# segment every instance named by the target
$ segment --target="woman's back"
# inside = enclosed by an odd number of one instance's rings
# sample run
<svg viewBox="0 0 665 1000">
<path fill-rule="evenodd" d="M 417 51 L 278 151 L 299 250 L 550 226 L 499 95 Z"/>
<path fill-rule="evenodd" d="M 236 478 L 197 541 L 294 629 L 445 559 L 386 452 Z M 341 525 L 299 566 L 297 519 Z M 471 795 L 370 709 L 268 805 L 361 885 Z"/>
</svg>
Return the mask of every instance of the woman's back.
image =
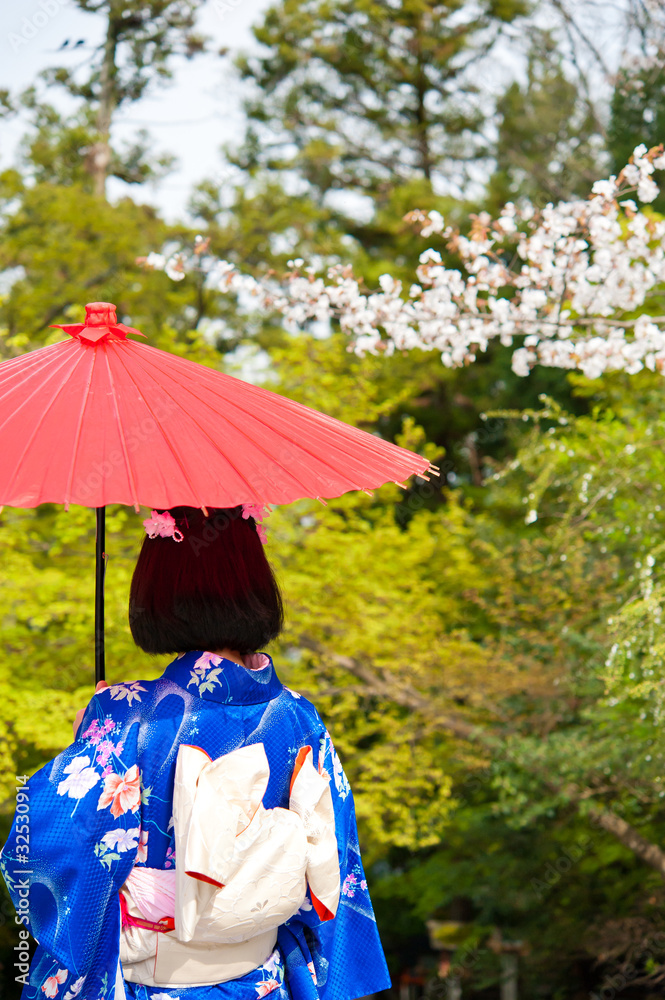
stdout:
<svg viewBox="0 0 665 1000">
<path fill-rule="evenodd" d="M 271 993 L 284 1000 L 351 1000 L 390 986 L 360 859 L 352 795 L 326 729 L 311 703 L 284 688 L 263 648 L 280 633 L 283 621 L 282 599 L 253 519 L 244 506 L 221 510 L 181 508 L 145 520 L 146 533 L 130 591 L 130 628 L 137 645 L 150 654 L 182 651 L 158 680 L 120 683 L 96 693 L 85 711 L 73 744 L 32 776 L 29 783 L 29 823 L 18 811 L 0 863 L 21 922 L 40 943 L 30 968 L 20 969 L 24 1000 L 47 997 L 80 1000 L 248 1000 Z"/>
<path fill-rule="evenodd" d="M 89 706 L 81 727 L 81 738 L 94 749 L 101 778 L 110 774 L 109 795 L 128 760 L 125 748 L 136 742 L 135 762 L 140 772 L 141 806 L 140 863 L 152 868 L 169 868 L 175 865 L 175 831 L 172 814 L 173 785 L 179 747 L 184 744 L 199 747 L 212 761 L 247 745 L 263 744 L 271 773 L 262 800 L 265 808 L 288 808 L 291 781 L 299 750 L 311 746 L 316 768 L 327 776 L 341 804 L 351 791 L 328 733 L 313 704 L 281 684 L 270 658 L 262 653 L 246 658 L 257 666 L 250 670 L 214 654 L 198 651 L 178 656 L 157 680 L 118 684 L 96 696 Z M 116 811 L 122 808 L 122 797 L 117 798 Z M 115 750 L 119 742 L 122 746 L 119 756 Z"/>
<path fill-rule="evenodd" d="M 264 809 L 287 809 L 299 751 L 310 746 L 313 766 L 330 785 L 338 852 L 341 893 L 336 915 L 322 913 L 311 890 L 296 914 L 278 929 L 278 949 L 249 972 L 229 981 L 221 973 L 201 988 L 177 986 L 177 996 L 200 1000 L 245 1000 L 270 993 L 283 998 L 338 1000 L 382 990 L 389 985 L 361 863 L 350 789 L 332 742 L 313 705 L 281 684 L 269 657 L 255 653 L 253 671 L 209 652 L 191 652 L 175 659 L 158 680 L 117 684 L 95 695 L 87 708 L 76 742 L 31 779 L 33 842 L 31 861 L 32 930 L 40 944 L 24 996 L 110 997 L 121 951 L 116 928 L 119 892 L 133 871 L 175 871 L 177 859 L 173 807 L 174 778 L 180 746 L 198 747 L 212 762 L 246 746 L 263 746 L 270 773 L 262 800 Z M 124 982 L 127 997 L 176 997 L 173 987 L 152 989 L 134 982 Z M 3 850 L 3 871 L 7 874 L 18 856 L 14 830 Z M 77 919 L 61 920 L 62 913 L 77 913 Z M 58 879 L 52 876 L 57 861 Z"/>
</svg>

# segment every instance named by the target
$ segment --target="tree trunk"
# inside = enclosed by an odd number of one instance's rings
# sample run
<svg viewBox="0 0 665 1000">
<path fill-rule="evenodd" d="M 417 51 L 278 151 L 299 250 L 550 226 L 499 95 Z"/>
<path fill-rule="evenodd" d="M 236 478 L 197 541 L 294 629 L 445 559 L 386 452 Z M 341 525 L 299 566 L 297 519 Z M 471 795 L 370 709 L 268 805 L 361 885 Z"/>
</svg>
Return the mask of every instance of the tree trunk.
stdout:
<svg viewBox="0 0 665 1000">
<path fill-rule="evenodd" d="M 115 89 L 117 38 L 117 15 L 112 2 L 108 11 L 107 30 L 100 73 L 100 83 L 99 104 L 96 117 L 97 137 L 89 158 L 89 168 L 93 181 L 93 190 L 98 197 L 106 198 L 106 182 L 111 161 L 110 138 L 110 130 L 116 97 Z"/>
<path fill-rule="evenodd" d="M 415 33 L 417 49 L 416 56 L 418 62 L 415 85 L 416 89 L 416 135 L 420 164 L 419 164 L 425 178 L 431 182 L 432 168 L 431 153 L 429 139 L 429 122 L 425 103 L 428 87 L 421 42 L 421 34 L 425 29 L 422 17 L 418 19 Z"/>
</svg>

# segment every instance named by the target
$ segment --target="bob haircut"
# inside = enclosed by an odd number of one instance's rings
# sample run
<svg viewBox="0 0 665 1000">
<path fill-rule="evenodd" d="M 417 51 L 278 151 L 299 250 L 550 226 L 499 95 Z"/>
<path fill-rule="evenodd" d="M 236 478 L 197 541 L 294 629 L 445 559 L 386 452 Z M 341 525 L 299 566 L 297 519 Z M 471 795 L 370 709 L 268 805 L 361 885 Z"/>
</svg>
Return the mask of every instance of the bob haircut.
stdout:
<svg viewBox="0 0 665 1000">
<path fill-rule="evenodd" d="M 146 652 L 153 654 L 230 649 L 245 655 L 256 651 L 278 636 L 283 626 L 283 607 L 280 592 L 252 518 L 242 519 L 242 507 L 209 509 L 207 518 L 199 508 L 180 506 L 169 510 L 184 538 L 179 544 L 170 537 L 144 538 L 130 587 L 129 622 L 134 642 Z"/>
</svg>

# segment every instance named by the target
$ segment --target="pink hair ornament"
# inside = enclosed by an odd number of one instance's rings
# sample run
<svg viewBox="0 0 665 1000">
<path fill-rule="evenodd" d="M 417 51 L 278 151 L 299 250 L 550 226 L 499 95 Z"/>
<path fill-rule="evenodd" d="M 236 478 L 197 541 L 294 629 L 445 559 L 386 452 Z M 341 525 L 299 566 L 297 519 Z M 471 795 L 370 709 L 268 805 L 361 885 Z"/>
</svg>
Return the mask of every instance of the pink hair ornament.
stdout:
<svg viewBox="0 0 665 1000">
<path fill-rule="evenodd" d="M 176 527 L 176 523 L 170 512 L 160 513 L 152 509 L 150 517 L 142 521 L 146 532 L 149 538 L 162 537 L 171 537 L 177 542 L 183 542 L 183 533 Z"/>
<path fill-rule="evenodd" d="M 255 521 L 257 533 L 262 543 L 265 545 L 267 540 L 267 534 L 265 526 L 261 522 L 267 518 L 271 512 L 270 508 L 260 504 L 242 503 L 242 518 L 245 519 L 252 517 Z"/>
</svg>

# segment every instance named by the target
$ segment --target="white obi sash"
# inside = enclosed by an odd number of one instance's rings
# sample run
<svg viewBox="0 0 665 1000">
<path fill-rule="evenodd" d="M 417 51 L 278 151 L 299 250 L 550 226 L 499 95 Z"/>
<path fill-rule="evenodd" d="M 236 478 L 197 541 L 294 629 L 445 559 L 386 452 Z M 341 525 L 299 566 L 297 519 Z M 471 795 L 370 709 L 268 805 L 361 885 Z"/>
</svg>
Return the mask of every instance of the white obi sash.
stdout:
<svg viewBox="0 0 665 1000">
<path fill-rule="evenodd" d="M 339 900 L 340 878 L 333 806 L 328 781 L 315 770 L 309 745 L 299 751 L 291 782 L 289 808 L 266 809 L 262 804 L 269 778 L 269 766 L 263 744 L 254 744 L 212 760 L 201 748 L 181 744 L 177 758 L 173 799 L 176 857 L 175 871 L 135 868 L 121 889 L 127 914 L 144 924 L 166 924 L 174 929 L 167 932 L 144 926 L 122 926 L 120 955 L 125 979 L 149 986 L 187 986 L 210 985 L 242 976 L 263 964 L 275 947 L 277 928 L 301 908 L 309 886 L 312 903 L 322 921 L 334 917 Z"/>
</svg>

